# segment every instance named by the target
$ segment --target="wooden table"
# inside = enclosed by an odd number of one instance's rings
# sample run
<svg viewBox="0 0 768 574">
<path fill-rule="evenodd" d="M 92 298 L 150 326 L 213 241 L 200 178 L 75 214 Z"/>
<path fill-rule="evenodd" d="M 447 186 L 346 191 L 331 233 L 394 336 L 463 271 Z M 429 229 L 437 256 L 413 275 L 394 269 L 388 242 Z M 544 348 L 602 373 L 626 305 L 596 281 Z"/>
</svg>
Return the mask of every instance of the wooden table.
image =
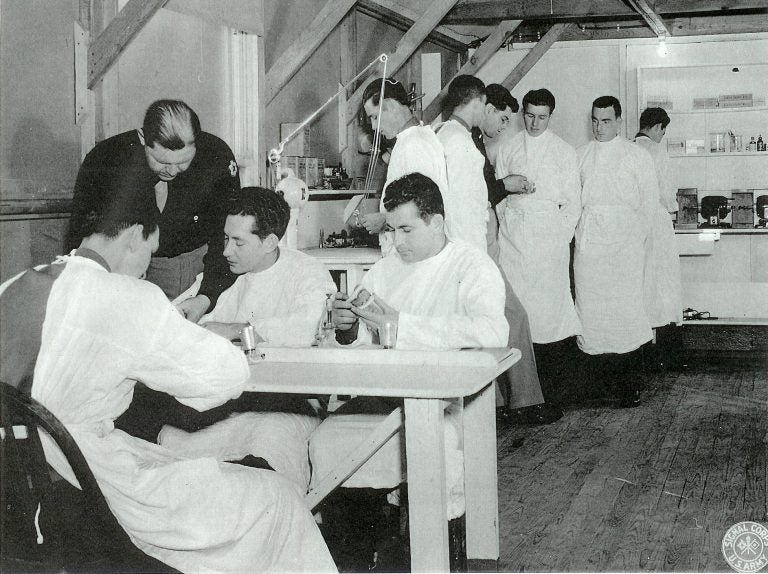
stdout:
<svg viewBox="0 0 768 574">
<path fill-rule="evenodd" d="M 443 417 L 445 399 L 464 398 L 463 418 L 466 514 L 466 542 L 469 571 L 495 570 L 499 554 L 495 411 L 494 378 L 508 369 L 521 358 L 518 349 L 484 349 L 457 351 L 403 351 L 365 348 L 361 349 L 315 348 L 307 349 L 268 349 L 262 349 L 264 360 L 252 364 L 248 391 L 327 395 L 336 393 L 350 395 L 400 397 L 404 402 L 412 570 L 448 572 L 449 566 L 446 510 Z"/>
</svg>

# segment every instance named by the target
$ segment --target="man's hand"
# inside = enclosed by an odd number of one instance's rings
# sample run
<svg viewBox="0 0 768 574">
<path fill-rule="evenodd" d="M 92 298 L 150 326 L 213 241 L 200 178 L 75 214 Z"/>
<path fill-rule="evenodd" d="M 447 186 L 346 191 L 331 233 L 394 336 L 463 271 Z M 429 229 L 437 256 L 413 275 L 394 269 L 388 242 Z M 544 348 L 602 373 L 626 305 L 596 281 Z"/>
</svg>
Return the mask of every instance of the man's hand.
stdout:
<svg viewBox="0 0 768 574">
<path fill-rule="evenodd" d="M 362 319 L 368 326 L 373 328 L 381 334 L 386 323 L 390 323 L 392 325 L 391 329 L 396 333 L 399 319 L 399 312 L 384 301 L 374 294 L 374 301 L 372 305 L 364 309 L 353 306 L 351 308 L 352 312 L 358 317 Z"/>
<path fill-rule="evenodd" d="M 182 301 L 176 305 L 177 310 L 187 319 L 195 323 L 197 323 L 210 306 L 210 301 L 208 297 L 204 295 L 198 295 L 196 296 Z"/>
<path fill-rule="evenodd" d="M 360 216 L 360 222 L 370 234 L 377 234 L 383 231 L 386 225 L 385 215 L 377 212 L 378 213 L 371 213 Z"/>
<path fill-rule="evenodd" d="M 334 297 L 333 303 L 332 318 L 334 324 L 337 331 L 348 331 L 357 326 L 358 320 L 357 316 L 352 311 L 352 306 L 346 293 L 337 292 Z"/>
<path fill-rule="evenodd" d="M 503 178 L 505 189 L 512 193 L 521 194 L 532 193 L 536 190 L 531 181 L 530 183 L 525 176 L 513 174 L 515 175 L 510 175 Z"/>
</svg>

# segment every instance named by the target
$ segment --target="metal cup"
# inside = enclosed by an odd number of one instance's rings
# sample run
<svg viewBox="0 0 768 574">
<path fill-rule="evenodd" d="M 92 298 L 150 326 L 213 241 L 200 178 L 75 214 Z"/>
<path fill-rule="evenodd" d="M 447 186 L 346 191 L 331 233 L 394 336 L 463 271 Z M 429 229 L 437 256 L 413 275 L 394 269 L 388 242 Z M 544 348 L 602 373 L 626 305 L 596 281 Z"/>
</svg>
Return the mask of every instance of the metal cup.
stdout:
<svg viewBox="0 0 768 574">
<path fill-rule="evenodd" d="M 241 330 L 240 337 L 242 345 L 242 350 L 247 353 L 256 349 L 256 331 L 252 325 L 248 325 Z"/>
</svg>

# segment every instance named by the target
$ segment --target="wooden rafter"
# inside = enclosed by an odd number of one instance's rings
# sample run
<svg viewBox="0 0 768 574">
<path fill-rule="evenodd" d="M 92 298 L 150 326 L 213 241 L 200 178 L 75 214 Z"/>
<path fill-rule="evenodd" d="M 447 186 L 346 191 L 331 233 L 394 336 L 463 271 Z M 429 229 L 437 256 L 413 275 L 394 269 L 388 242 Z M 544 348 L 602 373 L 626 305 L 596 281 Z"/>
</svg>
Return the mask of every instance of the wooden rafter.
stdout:
<svg viewBox="0 0 768 574">
<path fill-rule="evenodd" d="M 297 72 L 300 68 L 355 4 L 355 0 L 328 0 L 309 27 L 305 29 L 291 45 L 272 65 L 266 76 L 266 82 L 265 99 L 267 103 L 271 102 L 277 94 Z"/>
<path fill-rule="evenodd" d="M 88 88 L 92 88 L 115 62 L 119 55 L 136 35 L 159 9 L 163 7 L 168 0 L 129 0 L 107 27 L 91 44 L 88 56 Z"/>
<path fill-rule="evenodd" d="M 455 75 L 461 75 L 466 74 L 473 75 L 496 53 L 498 49 L 504 42 L 508 35 L 516 29 L 520 24 L 520 20 L 502 21 Z M 448 91 L 449 81 L 435 97 L 423 112 L 422 119 L 425 123 L 431 122 L 441 111 L 443 101 Z"/>
<path fill-rule="evenodd" d="M 501 83 L 501 84 L 511 91 L 515 87 L 520 80 L 541 58 L 547 51 L 563 34 L 571 25 L 566 23 L 558 23 L 552 26 L 552 27 L 518 64 L 514 69 Z"/>
<path fill-rule="evenodd" d="M 448 11 L 455 5 L 457 0 L 433 0 L 422 15 L 404 35 L 397 44 L 395 51 L 388 56 L 387 75 L 391 77 L 407 61 L 434 28 L 443 18 Z M 361 100 L 365 85 L 361 85 L 349 98 L 347 102 L 347 118 L 354 118 L 361 104 Z"/>
<path fill-rule="evenodd" d="M 443 20 L 442 24 L 456 24 L 479 23 L 509 19 L 561 21 L 587 17 L 618 18 L 616 19 L 636 17 L 636 12 L 622 0 L 552 0 L 548 2 L 532 2 L 528 0 L 462 0 Z M 657 0 L 653 4 L 654 11 L 658 16 L 673 15 L 677 17 L 686 14 L 693 16 L 698 13 L 713 12 L 724 14 L 734 14 L 740 11 L 749 11 L 768 9 L 768 0 Z"/>
<path fill-rule="evenodd" d="M 359 12 L 370 16 L 402 30 L 408 30 L 419 17 L 419 13 L 411 8 L 391 0 L 358 0 L 356 7 Z M 466 50 L 466 38 L 444 26 L 438 26 L 428 35 L 427 40 L 453 51 L 459 52 Z"/>
<path fill-rule="evenodd" d="M 658 37 L 663 38 L 671 35 L 666 25 L 662 19 L 647 2 L 646 0 L 627 0 L 630 5 L 635 9 L 646 22 Z"/>
<path fill-rule="evenodd" d="M 730 16 L 677 18 L 666 21 L 674 37 L 738 33 L 763 33 L 768 32 L 768 18 L 757 18 L 753 15 L 728 15 Z M 597 28 L 591 26 L 583 29 L 578 26 L 573 26 L 559 39 L 563 41 L 598 40 L 618 39 L 651 38 L 656 37 L 646 26 L 628 28 L 623 26 L 621 22 L 604 22 Z"/>
</svg>

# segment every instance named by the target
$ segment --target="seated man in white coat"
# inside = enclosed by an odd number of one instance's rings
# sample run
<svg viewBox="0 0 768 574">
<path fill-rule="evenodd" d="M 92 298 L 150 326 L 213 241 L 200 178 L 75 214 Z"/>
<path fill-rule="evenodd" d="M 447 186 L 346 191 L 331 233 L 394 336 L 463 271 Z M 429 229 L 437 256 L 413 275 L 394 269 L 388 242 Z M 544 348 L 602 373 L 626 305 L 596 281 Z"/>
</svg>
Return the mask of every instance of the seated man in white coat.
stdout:
<svg viewBox="0 0 768 574">
<path fill-rule="evenodd" d="M 498 269 L 489 257 L 466 243 L 450 241 L 445 235 L 442 197 L 436 184 L 423 174 L 409 174 L 395 181 L 389 186 L 385 204 L 387 225 L 394 233 L 394 251 L 374 265 L 363 278 L 362 287 L 374 296 L 374 304 L 364 309 L 353 305 L 346 294 L 337 293 L 334 308 L 334 322 L 337 327 L 337 340 L 343 344 L 359 344 L 377 340 L 387 322 L 395 336 L 397 349 L 456 349 L 470 347 L 501 347 L 507 344 L 508 328 L 504 315 L 504 282 Z M 369 412 L 369 405 L 355 409 L 355 399 L 345 405 L 321 424 L 310 439 L 310 454 L 317 478 L 322 479 L 346 453 L 352 450 L 385 415 L 381 414 L 343 414 L 347 411 Z M 395 488 L 404 480 L 400 435 L 394 438 L 343 484 L 348 487 Z M 450 520 L 464 513 L 463 483 L 463 460 L 460 441 L 454 427 L 448 423 L 446 427 L 446 461 Z M 396 405 L 383 406 L 377 412 L 390 412 Z"/>
<path fill-rule="evenodd" d="M 220 296 L 214 310 L 201 318 L 200 325 L 230 340 L 238 339 L 243 328 L 251 324 L 264 345 L 286 347 L 310 347 L 314 341 L 324 311 L 326 298 L 336 291 L 331 275 L 317 258 L 278 245 L 289 223 L 290 208 L 281 196 L 268 189 L 249 187 L 243 189 L 229 204 L 224 231 L 225 241 L 224 254 L 232 272 L 239 275 L 235 283 Z M 192 434 L 171 426 L 163 427 L 158 443 L 182 454 L 196 456 L 206 455 L 235 460 L 251 455 L 265 459 L 276 471 L 289 477 L 305 492 L 311 478 L 306 441 L 321 420 L 306 399 L 299 396 L 248 393 L 238 400 L 224 405 L 206 416 L 207 422 L 216 421 L 211 425 Z"/>
<path fill-rule="evenodd" d="M 25 388 L 63 423 L 75 439 L 119 523 L 140 550 L 183 572 L 214 572 L 336 571 L 333 561 L 309 511 L 289 481 L 274 472 L 207 458 L 187 458 L 114 428 L 114 419 L 128 408 L 137 380 L 150 388 L 171 394 L 183 403 L 201 411 L 241 395 L 250 372 L 243 353 L 226 340 L 184 319 L 157 286 L 141 280 L 159 240 L 159 231 L 153 213 L 132 211 L 123 206 L 112 206 L 109 212 L 89 214 L 83 221 L 81 248 L 48 266 L 29 271 L 0 287 L 4 332 L 18 325 L 2 343 L 2 377 Z M 42 436 L 48 461 L 69 483 L 77 482 L 61 452 L 47 436 Z M 25 333 L 25 348 L 40 351 L 24 357 L 14 352 L 21 332 Z M 42 301 L 44 313 L 35 306 Z"/>
</svg>

